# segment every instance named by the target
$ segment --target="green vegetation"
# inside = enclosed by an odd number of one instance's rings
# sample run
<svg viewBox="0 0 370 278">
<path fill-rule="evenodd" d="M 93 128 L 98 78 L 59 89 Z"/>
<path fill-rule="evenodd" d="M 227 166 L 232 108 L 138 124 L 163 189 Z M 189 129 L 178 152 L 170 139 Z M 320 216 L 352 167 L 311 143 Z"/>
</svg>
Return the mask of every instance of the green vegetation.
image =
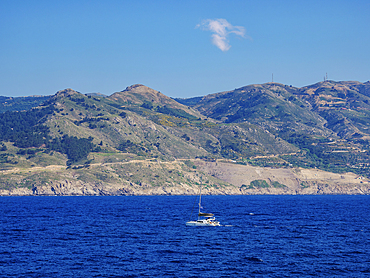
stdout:
<svg viewBox="0 0 370 278">
<path fill-rule="evenodd" d="M 269 183 L 265 180 L 254 180 L 248 185 L 243 184 L 241 187 L 241 189 L 246 189 L 246 190 L 250 189 L 263 188 L 268 188 L 270 187 Z M 276 181 L 273 181 L 271 185 L 276 188 L 282 188 L 286 186 L 282 184 L 281 184 Z"/>
<path fill-rule="evenodd" d="M 92 143 L 93 137 L 85 138 L 78 138 L 74 136 L 71 137 L 65 134 L 61 139 L 59 137 L 54 139 L 48 143 L 47 147 L 51 150 L 66 154 L 69 160 L 67 163 L 67 165 L 77 162 L 83 159 L 87 159 L 88 154 L 93 150 L 94 144 Z"/>
<path fill-rule="evenodd" d="M 302 181 L 300 185 L 301 185 L 302 188 L 309 188 L 309 186 L 308 182 L 306 182 Z"/>
<path fill-rule="evenodd" d="M 264 180 L 255 180 L 251 182 L 250 185 L 251 186 L 255 188 L 268 188 L 269 186 L 269 184 Z"/>
<path fill-rule="evenodd" d="M 24 111 L 29 110 L 40 105 L 44 102 L 48 100 L 51 96 L 44 96 L 22 97 L 6 97 L 0 96 L 0 113 L 2 113 L 8 111 Z"/>
<path fill-rule="evenodd" d="M 196 169 L 197 168 L 195 164 L 193 164 L 195 163 L 189 160 L 185 160 L 184 163 L 185 165 L 191 169 Z"/>
<path fill-rule="evenodd" d="M 283 184 L 280 184 L 280 183 L 276 181 L 272 181 L 271 184 L 274 188 L 282 188 L 287 187 Z"/>
<path fill-rule="evenodd" d="M 198 118 L 192 115 L 191 115 L 183 110 L 174 108 L 172 108 L 165 106 L 162 107 L 158 106 L 157 108 L 157 112 L 164 114 L 165 114 L 181 118 L 184 118 L 190 120 L 194 120 Z"/>
<path fill-rule="evenodd" d="M 0 113 L 0 141 L 7 141 L 14 142 L 15 145 L 21 148 L 38 147 L 45 143 L 47 139 L 49 130 L 47 126 L 42 124 L 47 120 L 47 116 L 52 114 L 55 110 L 53 106 L 49 106 L 39 109 L 33 109 L 28 111 L 20 112 L 12 112 L 8 111 L 4 113 Z"/>
</svg>

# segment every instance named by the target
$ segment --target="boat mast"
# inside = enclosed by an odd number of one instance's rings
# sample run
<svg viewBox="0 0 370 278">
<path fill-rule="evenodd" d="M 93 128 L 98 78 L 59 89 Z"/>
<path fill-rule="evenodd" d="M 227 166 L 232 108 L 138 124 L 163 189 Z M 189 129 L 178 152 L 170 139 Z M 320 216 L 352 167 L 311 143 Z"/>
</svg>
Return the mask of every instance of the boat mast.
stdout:
<svg viewBox="0 0 370 278">
<path fill-rule="evenodd" d="M 201 195 L 202 183 L 202 179 L 201 177 L 200 187 L 199 202 L 198 207 L 199 205 L 198 214 L 198 220 L 200 216 L 199 217 L 201 210 L 200 212 L 201 208 Z"/>
<path fill-rule="evenodd" d="M 200 187 L 200 191 L 199 202 L 199 212 L 200 214 L 201 204 L 201 189 Z"/>
</svg>

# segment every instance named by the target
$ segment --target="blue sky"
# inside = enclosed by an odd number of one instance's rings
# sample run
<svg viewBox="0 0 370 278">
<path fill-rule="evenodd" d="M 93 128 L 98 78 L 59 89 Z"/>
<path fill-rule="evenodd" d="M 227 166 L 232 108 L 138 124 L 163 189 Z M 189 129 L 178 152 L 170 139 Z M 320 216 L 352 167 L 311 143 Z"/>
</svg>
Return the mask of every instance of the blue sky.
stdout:
<svg viewBox="0 0 370 278">
<path fill-rule="evenodd" d="M 0 0 L 0 96 L 50 95 L 67 87 L 83 93 L 98 92 L 109 95 L 137 83 L 145 85 L 172 97 L 192 97 L 230 90 L 247 85 L 270 82 L 273 74 L 275 82 L 301 87 L 322 81 L 327 72 L 329 79 L 338 81 L 347 80 L 365 82 L 370 79 L 370 0 L 348 1 L 339 0 L 303 1 L 250 1 L 246 0 L 222 1 L 213 0 L 181 1 L 123 1 L 106 0 L 102 1 L 10 0 Z"/>
</svg>

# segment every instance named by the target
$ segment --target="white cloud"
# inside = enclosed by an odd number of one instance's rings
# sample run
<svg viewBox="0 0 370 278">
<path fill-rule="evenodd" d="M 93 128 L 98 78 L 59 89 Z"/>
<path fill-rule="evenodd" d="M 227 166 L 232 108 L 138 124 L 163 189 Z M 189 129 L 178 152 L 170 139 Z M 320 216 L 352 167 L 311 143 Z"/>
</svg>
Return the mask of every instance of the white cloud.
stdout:
<svg viewBox="0 0 370 278">
<path fill-rule="evenodd" d="M 210 19 L 206 19 L 196 26 L 196 28 L 200 28 L 204 30 L 213 32 L 212 37 L 212 43 L 216 46 L 223 51 L 226 51 L 230 49 L 231 45 L 229 44 L 228 35 L 232 33 L 236 35 L 245 38 L 245 28 L 241 26 L 234 26 L 229 23 L 226 19 L 216 19 L 214 20 Z"/>
</svg>

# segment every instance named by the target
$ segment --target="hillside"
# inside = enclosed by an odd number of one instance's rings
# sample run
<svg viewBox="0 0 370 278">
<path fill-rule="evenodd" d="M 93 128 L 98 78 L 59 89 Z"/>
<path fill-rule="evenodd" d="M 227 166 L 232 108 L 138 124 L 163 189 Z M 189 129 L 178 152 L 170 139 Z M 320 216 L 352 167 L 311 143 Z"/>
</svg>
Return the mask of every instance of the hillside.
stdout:
<svg viewBox="0 0 370 278">
<path fill-rule="evenodd" d="M 2 113 L 8 111 L 25 111 L 38 106 L 45 101 L 51 97 L 49 96 L 41 96 L 19 97 L 6 97 L 0 96 L 0 113 Z"/>
<path fill-rule="evenodd" d="M 370 121 L 370 83 L 325 81 L 307 87 L 297 88 L 275 83 L 268 83 L 260 85 L 251 85 L 231 91 L 214 94 L 192 100 L 185 100 L 193 107 L 205 115 L 219 120 L 225 123 L 239 123 L 248 122 L 259 126 L 280 139 L 292 144 L 301 150 L 295 157 L 286 157 L 285 159 L 294 165 L 306 167 L 316 167 L 321 169 L 340 172 L 347 171 L 352 171 L 363 174 L 367 174 L 370 163 L 368 153 L 369 149 Z"/>
<path fill-rule="evenodd" d="M 201 177 L 206 183 L 206 192 L 212 194 L 368 194 L 369 164 L 369 111 L 370 83 L 327 81 L 301 88 L 297 88 L 276 83 L 247 86 L 233 90 L 190 99 L 172 99 L 157 91 L 140 84 L 134 85 L 108 96 L 97 94 L 82 94 L 71 89 L 61 90 L 25 112 L 10 111 L 0 114 L 0 195 L 126 195 L 159 194 L 196 194 Z M 296 172 L 311 171 L 309 180 Z M 253 173 L 261 169 L 267 174 L 258 177 Z M 318 174 L 320 168 L 322 173 L 334 172 L 338 174 Z"/>
</svg>

